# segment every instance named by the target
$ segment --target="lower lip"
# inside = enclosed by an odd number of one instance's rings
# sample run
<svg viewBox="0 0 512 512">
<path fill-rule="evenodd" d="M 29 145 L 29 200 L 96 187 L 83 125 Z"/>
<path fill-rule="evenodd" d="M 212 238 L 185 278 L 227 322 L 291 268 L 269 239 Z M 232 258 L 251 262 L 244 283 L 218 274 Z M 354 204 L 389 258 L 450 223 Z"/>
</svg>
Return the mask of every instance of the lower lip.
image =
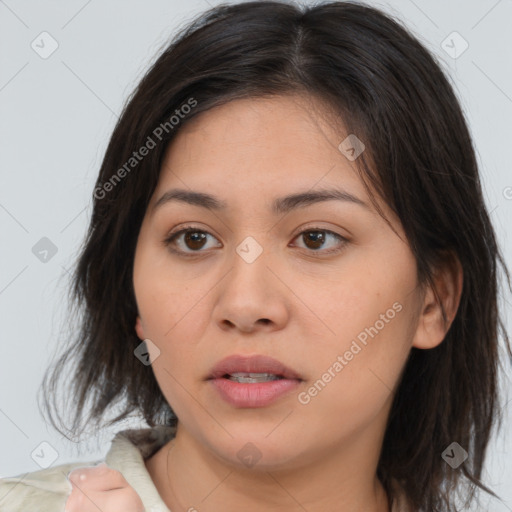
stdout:
<svg viewBox="0 0 512 512">
<path fill-rule="evenodd" d="M 299 385 L 300 381 L 293 379 L 282 379 L 259 383 L 239 383 L 226 378 L 216 378 L 209 380 L 225 401 L 236 407 L 263 407 L 268 405 L 275 401 L 279 398 L 293 390 Z"/>
</svg>

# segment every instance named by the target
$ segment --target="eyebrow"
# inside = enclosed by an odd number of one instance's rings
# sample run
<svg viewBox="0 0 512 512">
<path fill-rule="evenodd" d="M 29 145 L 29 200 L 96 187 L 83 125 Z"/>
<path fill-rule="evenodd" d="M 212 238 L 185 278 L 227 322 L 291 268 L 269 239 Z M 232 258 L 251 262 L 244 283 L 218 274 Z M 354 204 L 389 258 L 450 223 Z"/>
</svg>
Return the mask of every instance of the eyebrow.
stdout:
<svg viewBox="0 0 512 512">
<path fill-rule="evenodd" d="M 287 213 L 300 207 L 305 207 L 316 203 L 333 200 L 348 202 L 361 206 L 371 211 L 371 209 L 368 204 L 349 192 L 339 189 L 324 189 L 320 190 L 300 192 L 275 199 L 272 204 L 271 209 L 275 215 Z M 207 193 L 181 189 L 173 189 L 164 193 L 158 200 L 153 207 L 153 213 L 165 204 L 176 201 L 217 211 L 222 211 L 227 209 L 227 203 Z"/>
</svg>

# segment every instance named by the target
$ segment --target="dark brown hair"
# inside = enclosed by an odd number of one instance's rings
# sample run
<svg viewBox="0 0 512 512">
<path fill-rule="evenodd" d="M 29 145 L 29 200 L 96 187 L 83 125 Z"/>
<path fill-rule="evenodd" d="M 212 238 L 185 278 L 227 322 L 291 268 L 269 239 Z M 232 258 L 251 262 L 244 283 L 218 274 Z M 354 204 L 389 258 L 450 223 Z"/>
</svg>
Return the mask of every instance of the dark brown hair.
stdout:
<svg viewBox="0 0 512 512">
<path fill-rule="evenodd" d="M 259 1 L 214 7 L 184 28 L 149 69 L 125 105 L 106 150 L 94 191 L 92 218 L 73 277 L 69 300 L 80 327 L 70 338 L 70 345 L 43 380 L 44 405 L 54 427 L 60 430 L 51 414 L 65 364 L 73 362 L 71 381 L 66 383 L 74 414 L 69 433 L 74 436 L 89 424 L 107 425 L 105 413 L 118 404 L 118 414 L 107 424 L 113 425 L 135 411 L 150 425 L 176 423 L 176 417 L 162 394 L 150 366 L 143 365 L 132 353 L 140 343 L 134 328 L 137 312 L 132 279 L 134 253 L 141 222 L 158 180 L 164 153 L 176 133 L 195 115 L 234 99 L 300 93 L 321 99 L 367 147 L 355 164 L 371 196 L 372 186 L 399 217 L 416 260 L 420 282 L 433 284 L 432 274 L 437 263 L 450 254 L 459 258 L 465 278 L 458 312 L 442 344 L 431 350 L 412 349 L 394 398 L 378 466 L 378 476 L 389 493 L 391 481 L 397 479 L 416 508 L 434 512 L 454 509 L 455 491 L 467 483 L 467 502 L 475 500 L 477 487 L 490 492 L 481 480 L 482 465 L 493 427 L 500 419 L 498 402 L 499 336 L 502 332 L 509 356 L 512 352 L 498 307 L 498 263 L 510 290 L 510 277 L 501 254 L 482 194 L 474 148 L 464 116 L 453 89 L 434 57 L 399 21 L 370 6 L 352 2 L 331 2 L 303 7 L 281 2 Z M 470 455 L 458 469 L 452 469 L 441 457 L 442 452 L 456 440 Z M 132 154 L 152 139 L 156 146 L 135 162 Z"/>
</svg>

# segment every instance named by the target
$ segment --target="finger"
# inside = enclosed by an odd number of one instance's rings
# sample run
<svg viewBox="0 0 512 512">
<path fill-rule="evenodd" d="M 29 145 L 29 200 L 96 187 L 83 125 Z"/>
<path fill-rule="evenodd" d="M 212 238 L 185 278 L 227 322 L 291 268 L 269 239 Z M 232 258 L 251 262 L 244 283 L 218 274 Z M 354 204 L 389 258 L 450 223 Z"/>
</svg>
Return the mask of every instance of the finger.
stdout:
<svg viewBox="0 0 512 512">
<path fill-rule="evenodd" d="M 132 487 L 108 491 L 107 493 L 103 493 L 102 497 L 104 500 L 104 512 L 118 512 L 121 510 L 124 512 L 145 512 L 144 506 L 140 497 Z"/>
<path fill-rule="evenodd" d="M 118 512 L 121 510 L 124 512 L 144 512 L 144 506 L 141 499 L 134 489 L 130 487 L 106 491 L 100 491 L 82 490 L 73 485 L 73 489 L 66 502 L 65 508 L 66 512 L 98 512 L 99 509 L 103 512 Z"/>
<path fill-rule="evenodd" d="M 130 486 L 129 484 L 120 472 L 105 465 L 96 466 L 83 468 L 79 468 L 69 473 L 68 478 L 69 481 L 82 489 L 87 489 L 93 491 L 104 491 L 121 488 Z"/>
</svg>

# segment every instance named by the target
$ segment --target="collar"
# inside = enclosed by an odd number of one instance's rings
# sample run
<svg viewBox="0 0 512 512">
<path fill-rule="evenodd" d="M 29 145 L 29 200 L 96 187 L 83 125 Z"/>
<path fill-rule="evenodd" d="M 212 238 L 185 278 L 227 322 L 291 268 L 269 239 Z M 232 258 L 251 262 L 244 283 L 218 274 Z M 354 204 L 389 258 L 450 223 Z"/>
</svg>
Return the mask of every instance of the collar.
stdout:
<svg viewBox="0 0 512 512">
<path fill-rule="evenodd" d="M 145 466 L 144 461 L 155 453 L 175 435 L 176 428 L 167 426 L 157 426 L 152 428 L 136 429 L 129 429 L 118 432 L 113 439 L 109 450 L 105 458 L 106 465 L 122 473 L 127 482 L 132 486 L 141 498 L 147 512 L 171 512 L 167 507 L 160 496 Z"/>
</svg>

